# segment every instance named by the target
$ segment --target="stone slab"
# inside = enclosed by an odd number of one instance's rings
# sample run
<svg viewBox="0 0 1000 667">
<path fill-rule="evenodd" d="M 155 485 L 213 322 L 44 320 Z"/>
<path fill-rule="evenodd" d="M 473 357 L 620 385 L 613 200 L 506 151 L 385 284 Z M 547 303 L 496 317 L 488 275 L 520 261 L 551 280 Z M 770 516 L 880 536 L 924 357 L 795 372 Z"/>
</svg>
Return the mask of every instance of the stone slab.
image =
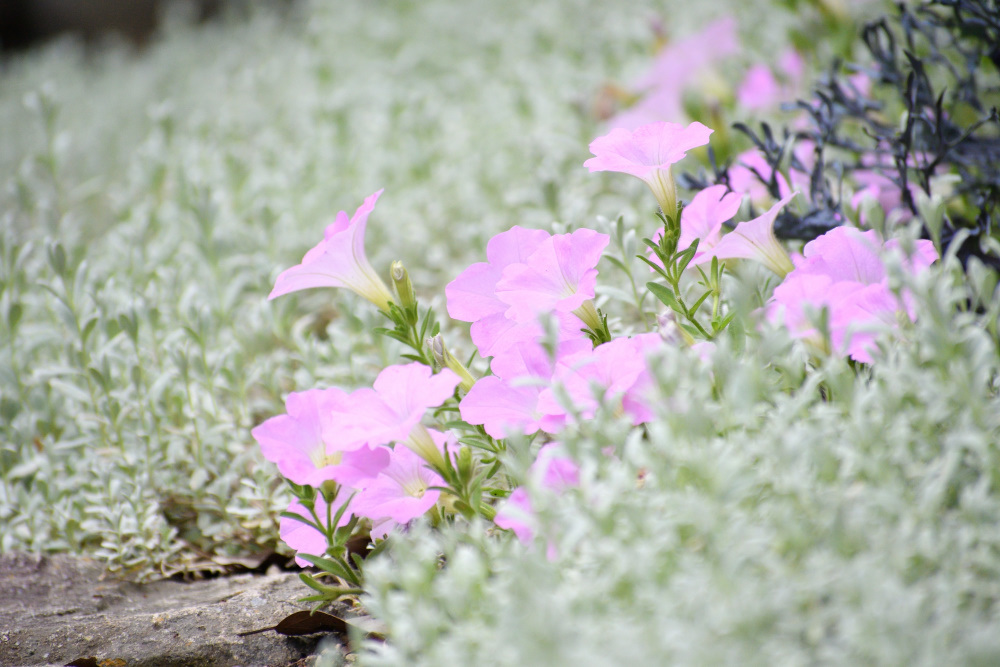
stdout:
<svg viewBox="0 0 1000 667">
<path fill-rule="evenodd" d="M 265 575 L 243 574 L 189 582 L 167 580 L 146 584 L 136 584 L 104 577 L 102 565 L 89 559 L 64 556 L 0 555 L 0 666 L 63 665 L 81 658 L 95 657 L 101 667 L 139 667 L 191 665 L 209 667 L 293 665 L 315 652 L 319 641 L 330 635 L 287 637 L 271 631 L 239 637 L 240 633 L 274 625 L 293 612 L 311 608 L 297 599 L 312 593 L 293 573 L 273 571 Z"/>
</svg>

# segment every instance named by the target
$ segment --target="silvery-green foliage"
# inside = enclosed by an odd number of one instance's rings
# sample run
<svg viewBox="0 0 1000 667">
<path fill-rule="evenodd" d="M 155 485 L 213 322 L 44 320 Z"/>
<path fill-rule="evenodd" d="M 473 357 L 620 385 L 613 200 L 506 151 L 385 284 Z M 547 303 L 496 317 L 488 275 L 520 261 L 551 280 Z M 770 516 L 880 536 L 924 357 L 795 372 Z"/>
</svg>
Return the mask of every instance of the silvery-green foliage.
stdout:
<svg viewBox="0 0 1000 667">
<path fill-rule="evenodd" d="M 299 260 L 339 209 L 352 210 L 377 187 L 387 188 L 369 229 L 369 256 L 384 271 L 392 259 L 404 260 L 422 296 L 441 308 L 443 284 L 483 256 L 486 239 L 511 226 L 584 225 L 600 210 L 626 208 L 639 187 L 590 176 L 581 165 L 598 126 L 586 110 L 603 81 L 633 77 L 649 65 L 650 18 L 669 16 L 675 35 L 704 23 L 710 12 L 677 2 L 502 2 L 443 0 L 428 2 L 302 3 L 284 17 L 260 10 L 247 20 L 198 27 L 170 26 L 162 40 L 137 57 L 118 49 L 86 53 L 67 40 L 5 63 L 0 80 L 0 466 L 0 550 L 96 552 L 114 569 L 144 576 L 181 567 L 200 553 L 239 551 L 274 544 L 276 515 L 288 501 L 275 469 L 262 461 L 248 429 L 281 410 L 284 394 L 317 386 L 366 384 L 399 353 L 370 332 L 380 319 L 352 295 L 324 289 L 264 302 L 276 274 Z M 780 34 L 787 15 L 769 19 L 745 10 L 746 34 Z M 464 356 L 470 349 L 456 331 L 448 343 Z"/>
<path fill-rule="evenodd" d="M 945 268 L 929 271 L 915 287 L 920 318 L 875 364 L 856 373 L 844 360 L 833 359 L 811 366 L 806 352 L 777 331 L 749 341 L 741 354 L 722 344 L 708 365 L 684 350 L 668 350 L 657 363 L 659 417 L 644 428 L 631 429 L 605 414 L 565 441 L 581 465 L 581 487 L 557 497 L 536 488 L 533 499 L 546 527 L 531 549 L 512 539 L 498 541 L 462 527 L 443 532 L 415 529 L 367 571 L 372 594 L 365 605 L 388 623 L 392 643 L 370 643 L 364 665 L 846 664 L 995 664 L 1000 658 L 997 607 L 1000 597 L 1000 408 L 996 327 L 1000 304 L 992 294 L 978 304 L 975 295 L 996 282 L 984 272 L 971 290 L 954 259 Z"/>
</svg>

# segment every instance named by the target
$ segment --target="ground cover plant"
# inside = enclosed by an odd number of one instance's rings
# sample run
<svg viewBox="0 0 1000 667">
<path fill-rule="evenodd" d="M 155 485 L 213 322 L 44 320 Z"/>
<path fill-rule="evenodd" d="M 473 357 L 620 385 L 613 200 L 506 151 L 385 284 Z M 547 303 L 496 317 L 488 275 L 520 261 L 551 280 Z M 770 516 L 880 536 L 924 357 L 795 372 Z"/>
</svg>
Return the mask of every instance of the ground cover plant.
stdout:
<svg viewBox="0 0 1000 667">
<path fill-rule="evenodd" d="M 554 30 L 540 46 L 562 78 L 577 76 L 558 110 L 575 109 L 575 137 L 529 96 L 515 100 L 527 147 L 543 164 L 521 181 L 491 162 L 472 180 L 485 219 L 503 224 L 456 230 L 437 183 L 460 203 L 470 175 L 450 151 L 365 173 L 358 158 L 310 151 L 288 158 L 268 119 L 238 119 L 216 146 L 272 147 L 266 158 L 197 151 L 214 118 L 191 137 L 176 125 L 187 117 L 161 105 L 151 111 L 156 129 L 126 176 L 136 189 L 105 235 L 132 271 L 119 287 L 116 271 L 93 275 L 86 249 L 57 237 L 85 202 L 101 218 L 102 197 L 63 191 L 55 88 L 28 95 L 42 123 L 45 150 L 22 163 L 4 249 L 11 394 L 5 393 L 5 517 L 13 528 L 3 547 L 91 551 L 132 574 L 167 571 L 273 544 L 275 526 L 300 563 L 320 568 L 302 576 L 317 604 L 352 595 L 387 628 L 388 641 L 364 644 L 366 664 L 759 663 L 983 663 L 1000 658 L 997 622 L 998 329 L 995 154 L 998 139 L 995 5 L 950 2 L 905 9 L 864 29 L 865 50 L 843 43 L 786 49 L 772 64 L 739 45 L 748 23 L 725 15 L 684 31 L 679 25 L 633 84 L 606 84 L 634 59 L 642 31 L 604 7 L 577 18 L 581 29 L 618 25 L 622 32 L 595 53 L 552 42 L 568 15 L 535 7 L 531 19 Z M 68 326 L 62 366 L 25 362 L 52 354 L 45 337 L 16 335 L 32 318 L 31 266 L 49 271 L 42 303 Z M 345 178 L 354 183 L 383 180 L 310 227 L 294 218 L 330 204 L 314 187 L 318 172 Z M 341 146 L 366 145 L 356 128 L 380 119 L 312 108 L 308 127 Z M 57 453 L 86 447 L 105 458 L 85 471 L 97 479 L 59 479 Z M 298 54 L 331 89 L 311 102 L 325 109 L 341 76 L 311 42 Z M 819 5 L 788 24 L 851 33 L 851 17 Z M 394 115 L 379 137 L 405 142 L 421 135 L 410 104 Z M 407 227 L 388 206 L 401 191 L 408 209 L 443 216 Z M 811 96 L 809 68 L 839 53 L 861 66 L 833 65 Z M 26 240 L 28 220 L 51 225 L 37 250 Z M 450 108 L 427 99 L 418 116 L 431 125 Z M 90 484 L 82 515 L 67 496 L 73 484 Z M 357 17 L 372 37 L 392 35 L 392 26 Z M 290 30 L 261 18 L 240 30 Z M 430 5 L 406 20 L 421 22 L 446 9 Z M 392 63 L 428 66 L 403 48 Z M 159 471 L 179 469 L 184 491 Z M 284 236 L 294 219 L 297 253 Z M 65 400 L 82 409 L 67 423 Z M 247 233 L 248 213 L 265 235 Z M 537 61 L 516 76 L 540 76 Z M 248 268 L 265 259 L 271 274 Z M 139 231 L 158 243 L 133 243 Z"/>
</svg>

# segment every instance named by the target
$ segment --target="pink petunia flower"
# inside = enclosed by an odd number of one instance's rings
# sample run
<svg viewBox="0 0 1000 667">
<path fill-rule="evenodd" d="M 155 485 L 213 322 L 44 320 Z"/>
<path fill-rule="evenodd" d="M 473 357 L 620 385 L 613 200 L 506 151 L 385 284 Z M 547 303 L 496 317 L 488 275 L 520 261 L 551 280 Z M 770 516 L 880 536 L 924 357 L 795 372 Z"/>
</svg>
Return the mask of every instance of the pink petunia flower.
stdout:
<svg viewBox="0 0 1000 667">
<path fill-rule="evenodd" d="M 784 198 L 756 219 L 739 223 L 735 229 L 720 240 L 711 251 L 714 256 L 720 259 L 752 259 L 763 264 L 782 278 L 795 268 L 787 253 L 778 241 L 773 232 L 774 222 L 780 210 L 799 193 L 795 192 Z"/>
<path fill-rule="evenodd" d="M 699 240 L 698 250 L 689 264 L 693 267 L 711 261 L 713 255 L 711 251 L 721 238 L 723 224 L 734 216 L 740 208 L 742 196 L 735 192 L 728 192 L 725 185 L 714 185 L 699 191 L 688 205 L 683 208 L 681 216 L 680 235 L 677 248 L 683 250 L 688 249 L 695 240 Z M 649 259 L 659 264 L 659 259 L 650 249 Z M 657 242 L 664 232 L 661 228 L 652 239 Z"/>
<path fill-rule="evenodd" d="M 473 264 L 446 286 L 448 310 L 451 318 L 472 323 L 470 334 L 482 357 L 495 356 L 517 342 L 536 339 L 544 335 L 544 328 L 536 319 L 520 322 L 505 315 L 510 307 L 496 295 L 497 284 L 507 268 L 525 263 L 552 236 L 543 230 L 532 230 L 514 226 L 509 230 L 493 237 L 487 245 L 487 262 Z M 561 338 L 582 337 L 583 322 L 576 316 L 569 313 L 556 313 Z"/>
<path fill-rule="evenodd" d="M 403 525 L 415 518 L 424 514 L 438 502 L 441 492 L 430 487 L 444 486 L 445 482 L 439 475 L 427 467 L 425 460 L 406 447 L 397 447 L 393 450 L 389 465 L 353 499 L 352 510 L 356 515 L 370 518 L 373 522 L 373 537 L 384 537 L 395 525 Z M 441 456 L 449 439 L 445 434 L 428 429 L 428 433 Z"/>
<path fill-rule="evenodd" d="M 649 91 L 638 102 L 609 119 L 609 127 L 633 130 L 640 126 L 659 121 L 680 119 L 685 117 L 684 100 L 686 94 L 697 88 L 705 89 L 704 82 L 712 79 L 712 66 L 740 51 L 736 20 L 729 15 L 707 24 L 702 30 L 689 34 L 671 42 L 662 48 L 649 71 L 631 85 L 635 91 Z M 712 48 L 704 48 L 707 43 Z"/>
<path fill-rule="evenodd" d="M 676 187 L 670 167 L 685 157 L 686 151 L 707 144 L 712 130 L 696 121 L 685 127 L 679 124 L 666 122 L 656 122 L 636 128 L 632 131 L 618 128 L 590 143 L 590 149 L 595 157 L 589 159 L 583 164 L 591 171 L 612 171 L 626 173 L 641 179 L 648 185 L 666 215 L 676 216 Z"/>
<path fill-rule="evenodd" d="M 755 148 L 737 156 L 736 161 L 728 170 L 730 187 L 735 192 L 747 194 L 755 206 L 764 206 L 773 201 L 765 182 L 770 180 L 774 171 L 761 154 Z M 791 190 L 784 176 L 779 171 L 776 176 L 779 193 L 783 199 L 791 195 Z"/>
<path fill-rule="evenodd" d="M 338 212 L 335 222 L 326 228 L 323 241 L 307 252 L 301 263 L 282 272 L 278 277 L 269 299 L 300 290 L 318 287 L 343 287 L 351 290 L 373 303 L 382 310 L 388 312 L 392 294 L 370 264 L 365 253 L 364 238 L 368 218 L 383 190 L 380 189 L 366 199 L 349 220 L 345 211 Z"/>
<path fill-rule="evenodd" d="M 449 369 L 443 369 L 436 375 L 428 366 L 415 362 L 410 364 L 389 366 L 380 372 L 371 389 L 360 389 L 349 395 L 349 399 L 334 409 L 335 418 L 329 431 L 324 432 L 324 437 L 329 440 L 361 441 L 373 446 L 399 442 L 413 449 L 433 465 L 443 467 L 444 463 L 439 451 L 430 443 L 420 422 L 427 410 L 440 405 L 451 396 L 461 379 Z"/>
<path fill-rule="evenodd" d="M 551 442 L 542 447 L 535 461 L 529 470 L 529 477 L 539 479 L 542 487 L 558 493 L 579 485 L 579 469 L 575 462 L 561 453 L 559 443 Z M 518 487 L 512 491 L 506 502 L 500 507 L 494 519 L 494 523 L 501 528 L 511 530 L 522 543 L 527 544 L 531 542 L 537 529 L 537 521 L 526 487 Z M 554 551 L 550 544 L 549 554 L 551 559 L 554 555 Z"/>
<path fill-rule="evenodd" d="M 541 428 L 543 415 L 538 409 L 538 400 L 541 393 L 548 385 L 554 371 L 556 362 L 550 358 L 547 350 L 537 341 L 524 341 L 509 348 L 494 358 L 490 366 L 495 374 L 481 378 L 461 401 L 460 412 L 462 419 L 471 424 L 483 426 L 487 433 L 496 438 L 503 438 L 514 433 L 532 434 Z M 557 357 L 573 355 L 592 348 L 591 342 L 583 337 L 560 342 L 557 352 Z M 550 417 L 547 421 L 547 429 L 558 430 L 559 425 Z"/>
<path fill-rule="evenodd" d="M 651 384 L 651 378 L 646 361 L 647 351 L 663 346 L 663 340 L 658 333 L 648 333 L 626 338 L 618 338 L 592 349 L 561 357 L 553 374 L 552 384 L 560 387 L 572 403 L 572 410 L 567 410 L 560 399 L 560 393 L 552 388 L 544 389 L 539 396 L 537 410 L 545 415 L 541 421 L 542 427 L 551 432 L 547 426 L 553 421 L 560 426 L 571 420 L 573 411 L 585 419 L 592 418 L 600 404 L 617 405 L 620 412 L 628 416 L 634 425 L 652 419 L 652 411 L 643 399 Z"/>
<path fill-rule="evenodd" d="M 592 307 L 588 310 L 585 306 L 593 297 L 598 273 L 596 267 L 609 240 L 609 236 L 583 227 L 569 234 L 553 236 L 543 241 L 525 261 L 506 266 L 495 288 L 495 296 L 508 307 L 504 314 L 507 318 L 520 323 L 535 323 L 541 315 L 552 312 L 574 314 L 591 327 L 598 328 L 600 324 Z"/>
<path fill-rule="evenodd" d="M 823 309 L 827 309 L 830 340 L 834 352 L 848 355 L 857 361 L 871 364 L 873 343 L 877 333 L 895 328 L 903 315 L 912 320 L 915 316 L 909 295 L 896 296 L 889 288 L 883 259 L 884 253 L 898 250 L 898 242 L 893 240 L 883 244 L 875 231 L 863 232 L 855 228 L 838 227 L 805 245 L 803 257 L 796 259 L 796 267 L 776 289 L 767 310 L 770 321 L 783 322 L 793 335 L 821 348 L 826 344 L 815 326 L 816 314 Z M 921 240 L 916 242 L 915 253 L 903 262 L 907 271 L 917 274 L 927 269 L 938 257 L 932 242 Z"/>
<path fill-rule="evenodd" d="M 351 485 L 389 461 L 385 453 L 366 448 L 363 441 L 340 438 L 335 441 L 323 438 L 323 430 L 336 428 L 333 416 L 337 410 L 345 409 L 349 398 L 348 393 L 336 388 L 323 390 L 316 389 L 289 394 L 285 402 L 287 414 L 272 417 L 252 430 L 252 435 L 257 441 L 265 458 L 276 464 L 282 475 L 296 484 L 318 486 L 328 479 Z"/>
<path fill-rule="evenodd" d="M 737 92 L 737 100 L 740 105 L 749 110 L 758 110 L 776 107 L 782 102 L 794 97 L 800 87 L 804 73 L 805 65 L 801 55 L 794 49 L 787 49 L 779 56 L 778 69 L 784 81 L 780 82 L 768 65 L 759 64 L 751 66 Z"/>
<path fill-rule="evenodd" d="M 279 525 L 279 536 L 288 546 L 297 552 L 321 557 L 325 555 L 328 544 L 326 536 L 314 527 L 295 519 L 281 517 Z M 332 504 L 328 505 L 321 494 L 317 494 L 314 510 L 322 525 L 326 524 L 327 518 L 333 516 L 350 496 L 350 490 L 341 489 Z M 309 511 L 299 500 L 295 499 L 286 510 L 288 513 L 297 514 L 314 522 L 313 517 Z M 341 517 L 337 527 L 343 526 L 350 522 L 351 512 L 346 511 Z M 301 567 L 307 567 L 312 564 L 296 555 L 296 563 Z"/>
</svg>

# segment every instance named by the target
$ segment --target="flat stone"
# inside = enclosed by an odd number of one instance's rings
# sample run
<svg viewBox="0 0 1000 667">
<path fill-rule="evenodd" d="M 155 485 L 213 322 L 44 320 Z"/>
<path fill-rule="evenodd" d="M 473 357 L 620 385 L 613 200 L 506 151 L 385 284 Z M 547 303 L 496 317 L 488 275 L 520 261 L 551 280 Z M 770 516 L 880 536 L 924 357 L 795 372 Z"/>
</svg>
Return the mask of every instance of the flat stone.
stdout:
<svg viewBox="0 0 1000 667">
<path fill-rule="evenodd" d="M 311 593 L 293 573 L 273 571 L 265 575 L 243 574 L 189 582 L 165 580 L 142 585 L 104 577 L 102 565 L 90 559 L 56 555 L 44 557 L 14 554 L 0 556 L 0 666 L 63 665 L 81 658 L 93 657 L 101 667 L 129 667 L 191 665 L 210 667 L 290 666 L 315 653 L 319 641 L 332 635 L 284 636 L 271 631 L 241 636 L 245 632 L 273 626 L 292 613 L 311 608 L 297 600 Z"/>
</svg>

